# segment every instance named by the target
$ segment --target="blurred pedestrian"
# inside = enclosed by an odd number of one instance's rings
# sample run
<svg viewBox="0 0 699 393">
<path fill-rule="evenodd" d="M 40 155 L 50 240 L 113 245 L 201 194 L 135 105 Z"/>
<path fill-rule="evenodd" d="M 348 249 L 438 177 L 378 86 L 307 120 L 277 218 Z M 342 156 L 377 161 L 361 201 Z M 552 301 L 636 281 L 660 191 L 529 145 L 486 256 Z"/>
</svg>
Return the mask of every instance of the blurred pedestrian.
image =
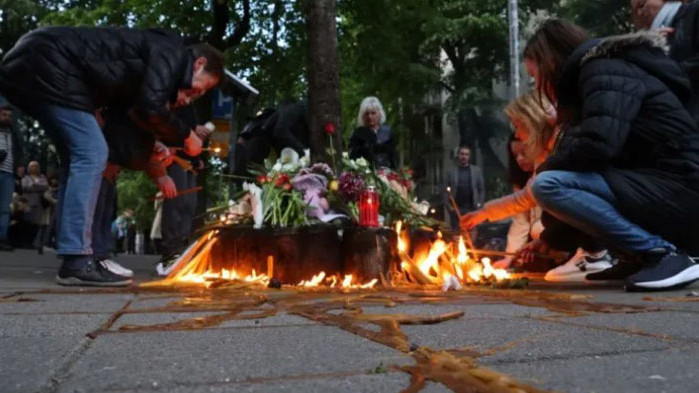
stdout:
<svg viewBox="0 0 699 393">
<path fill-rule="evenodd" d="M 454 210 L 453 203 L 448 199 L 450 194 L 445 194 L 445 205 L 450 215 L 450 222 L 453 230 L 459 230 L 460 224 L 458 216 L 462 216 L 475 210 L 480 209 L 485 201 L 485 187 L 482 171 L 478 166 L 471 164 L 471 149 L 467 146 L 461 146 L 458 150 L 458 165 L 450 171 L 445 177 L 446 183 L 444 187 L 453 197 L 459 210 L 458 212 Z"/>
<path fill-rule="evenodd" d="M 21 143 L 21 139 L 13 126 L 13 111 L 11 107 L 3 105 L 0 109 L 0 251 L 10 251 L 13 249 L 8 240 L 8 231 L 10 222 L 12 197 L 15 190 L 15 174 L 23 172 L 23 151 Z"/>
<path fill-rule="evenodd" d="M 28 164 L 27 173 L 22 179 L 22 194 L 28 202 L 29 210 L 24 216 L 24 220 L 27 225 L 27 231 L 24 236 L 23 246 L 28 248 L 37 247 L 38 249 L 37 235 L 43 235 L 39 233 L 39 228 L 42 224 L 42 220 L 44 207 L 44 194 L 49 188 L 48 182 L 45 176 L 41 172 L 40 164 L 36 161 L 32 161 Z"/>
</svg>

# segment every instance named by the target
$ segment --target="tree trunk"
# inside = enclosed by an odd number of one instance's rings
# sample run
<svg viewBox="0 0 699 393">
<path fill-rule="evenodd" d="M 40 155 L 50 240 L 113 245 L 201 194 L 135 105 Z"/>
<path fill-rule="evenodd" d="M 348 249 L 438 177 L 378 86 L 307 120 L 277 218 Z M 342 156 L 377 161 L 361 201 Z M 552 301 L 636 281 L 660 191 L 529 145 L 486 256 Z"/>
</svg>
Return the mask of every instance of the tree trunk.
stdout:
<svg viewBox="0 0 699 393">
<path fill-rule="evenodd" d="M 332 164 L 333 159 L 326 151 L 329 147 L 329 137 L 325 134 L 326 127 L 332 126 L 334 133 L 331 138 L 336 159 L 337 160 L 341 151 L 341 116 L 339 66 L 339 59 L 336 24 L 337 6 L 336 0 L 306 0 L 305 7 L 307 21 L 309 46 L 308 51 L 309 117 L 310 141 L 312 156 L 315 161 L 324 161 Z"/>
</svg>

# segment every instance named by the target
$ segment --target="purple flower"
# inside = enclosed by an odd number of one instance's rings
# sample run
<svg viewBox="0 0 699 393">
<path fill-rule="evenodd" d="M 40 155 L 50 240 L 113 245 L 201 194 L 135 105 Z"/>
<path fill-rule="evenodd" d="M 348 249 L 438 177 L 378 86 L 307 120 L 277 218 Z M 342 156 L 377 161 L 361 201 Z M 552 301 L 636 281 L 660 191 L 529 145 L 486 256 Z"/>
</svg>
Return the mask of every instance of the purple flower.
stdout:
<svg viewBox="0 0 699 393">
<path fill-rule="evenodd" d="M 303 168 L 300 172 L 300 174 L 318 174 L 326 177 L 331 180 L 334 176 L 333 171 L 328 164 L 324 163 L 316 163 L 309 167 Z"/>
<path fill-rule="evenodd" d="M 349 202 L 355 202 L 359 200 L 359 198 L 365 187 L 365 182 L 363 178 L 359 175 L 355 173 L 351 172 L 343 172 L 340 176 L 338 180 L 339 185 L 338 190 L 343 199 Z"/>
</svg>

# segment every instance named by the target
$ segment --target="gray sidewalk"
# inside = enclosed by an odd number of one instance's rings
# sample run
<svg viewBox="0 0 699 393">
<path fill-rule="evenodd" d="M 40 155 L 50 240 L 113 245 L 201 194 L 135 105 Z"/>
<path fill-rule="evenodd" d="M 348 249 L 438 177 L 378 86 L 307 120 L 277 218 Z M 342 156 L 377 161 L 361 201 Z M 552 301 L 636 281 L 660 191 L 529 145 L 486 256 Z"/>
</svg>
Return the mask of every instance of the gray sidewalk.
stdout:
<svg viewBox="0 0 699 393">
<path fill-rule="evenodd" d="M 573 392 L 699 392 L 699 297 L 685 296 L 699 286 L 676 292 L 648 294 L 628 294 L 615 287 L 550 286 L 540 282 L 525 290 L 475 290 L 444 294 L 437 291 L 389 291 L 340 294 L 248 289 L 178 292 L 161 292 L 130 290 L 83 290 L 58 287 L 52 283 L 58 262 L 54 255 L 39 256 L 27 250 L 0 254 L 0 392 L 399 392 L 411 386 L 411 375 L 428 379 L 421 392 L 470 391 L 464 380 L 497 372 L 499 382 L 516 381 L 539 389 Z M 138 282 L 148 280 L 154 258 L 124 256 L 118 261 L 136 270 Z M 456 312 L 451 319 L 429 325 L 430 318 Z M 445 367 L 435 367 L 439 359 L 451 359 Z M 496 391 L 482 386 L 479 391 Z M 419 360 L 426 353 L 430 361 Z"/>
</svg>

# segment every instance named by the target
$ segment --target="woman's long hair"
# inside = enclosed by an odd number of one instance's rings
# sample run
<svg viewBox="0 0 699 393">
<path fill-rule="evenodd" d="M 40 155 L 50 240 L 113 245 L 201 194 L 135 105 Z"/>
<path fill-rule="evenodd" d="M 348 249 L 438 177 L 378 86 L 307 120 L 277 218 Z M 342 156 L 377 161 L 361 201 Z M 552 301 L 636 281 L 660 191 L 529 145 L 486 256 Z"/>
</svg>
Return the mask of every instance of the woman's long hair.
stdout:
<svg viewBox="0 0 699 393">
<path fill-rule="evenodd" d="M 556 87 L 561 77 L 566 60 L 578 46 L 589 40 L 589 35 L 586 30 L 569 21 L 558 19 L 550 19 L 544 22 L 541 26 L 529 40 L 524 51 L 524 58 L 530 60 L 536 64 L 538 70 L 539 82 L 537 86 L 537 91 L 540 97 L 545 96 L 552 103 L 557 104 Z"/>
<path fill-rule="evenodd" d="M 554 132 L 555 128 L 552 120 L 556 115 L 555 110 L 547 98 L 539 95 L 535 92 L 531 92 L 521 95 L 509 103 L 505 109 L 504 112 L 513 124 L 518 121 L 526 127 L 528 134 L 528 138 L 524 142 L 527 156 L 534 162 L 545 151 Z"/>
<path fill-rule="evenodd" d="M 508 140 L 507 147 L 508 160 L 507 165 L 507 179 L 509 184 L 517 189 L 523 189 L 526 185 L 533 173 L 525 171 L 520 167 L 512 150 L 512 143 L 520 140 L 516 139 L 515 134 L 511 134 Z"/>
</svg>

